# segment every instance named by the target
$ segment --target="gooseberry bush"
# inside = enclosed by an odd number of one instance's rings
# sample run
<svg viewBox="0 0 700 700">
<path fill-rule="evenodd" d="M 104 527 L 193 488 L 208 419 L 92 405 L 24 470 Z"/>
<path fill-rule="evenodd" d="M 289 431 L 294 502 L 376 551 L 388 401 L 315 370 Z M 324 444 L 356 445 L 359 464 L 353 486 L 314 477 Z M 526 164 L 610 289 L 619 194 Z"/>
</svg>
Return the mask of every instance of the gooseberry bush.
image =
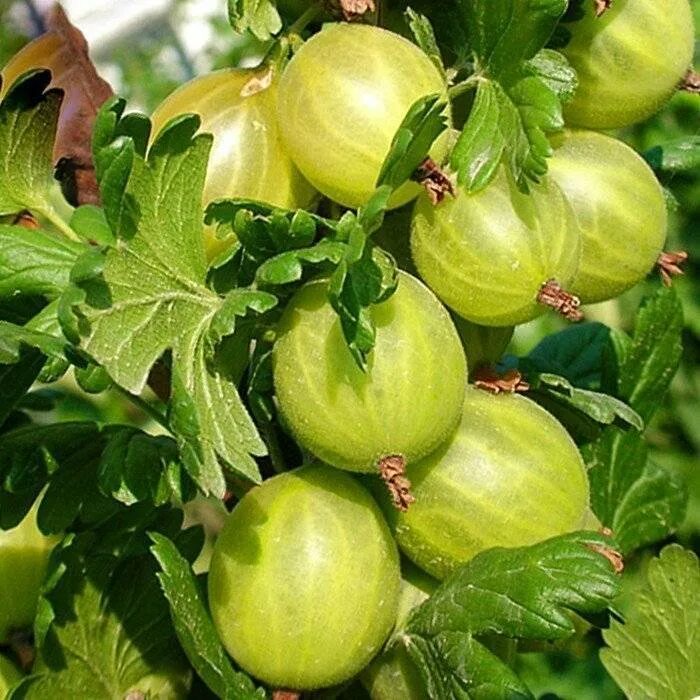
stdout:
<svg viewBox="0 0 700 700">
<path fill-rule="evenodd" d="M 82 37 L 57 6 L 47 18 L 48 30 L 4 66 L 0 91 L 0 659 L 0 694 L 10 699 L 282 698 L 465 699 L 568 697 L 692 698 L 700 695 L 700 571 L 697 555 L 678 541 L 689 494 L 681 472 L 651 457 L 654 419 L 682 358 L 683 308 L 672 279 L 688 255 L 666 247 L 673 199 L 665 177 L 700 167 L 700 143 L 693 136 L 639 153 L 608 130 L 629 128 L 657 113 L 680 88 L 697 92 L 692 11 L 687 0 L 497 0 L 288 2 L 228 0 L 232 29 L 255 37 L 264 54 L 257 68 L 230 66 L 183 84 L 148 117 L 133 110 L 95 73 Z M 78 418 L 54 410 L 69 387 L 130 409 Z M 646 289 L 634 317 L 606 325 L 597 303 Z M 528 353 L 516 340 L 531 328 L 550 329 Z"/>
</svg>

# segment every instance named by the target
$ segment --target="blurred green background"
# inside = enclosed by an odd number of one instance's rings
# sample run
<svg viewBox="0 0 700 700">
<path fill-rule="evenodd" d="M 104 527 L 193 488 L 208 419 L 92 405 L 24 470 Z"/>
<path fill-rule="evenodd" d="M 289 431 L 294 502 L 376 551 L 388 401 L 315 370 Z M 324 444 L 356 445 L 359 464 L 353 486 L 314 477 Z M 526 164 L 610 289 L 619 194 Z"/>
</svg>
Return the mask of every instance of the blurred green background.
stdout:
<svg viewBox="0 0 700 700">
<path fill-rule="evenodd" d="M 226 19 L 226 0 L 130 0 L 91 2 L 66 0 L 63 4 L 73 22 L 87 35 L 98 70 L 129 103 L 131 108 L 149 112 L 178 85 L 200 73 L 229 65 L 255 65 L 266 49 L 252 38 L 233 34 Z M 683 302 L 685 317 L 684 358 L 672 388 L 648 432 L 654 459 L 683 474 L 689 486 L 690 500 L 687 516 L 677 539 L 700 553 L 700 311 L 700 170 L 665 176 L 662 184 L 668 189 L 671 224 L 666 250 L 686 250 L 690 255 L 685 275 L 674 282 Z M 562 651 L 523 655 L 518 669 L 539 697 L 565 697 L 579 700 L 622 697 L 604 672 L 594 652 L 600 640 L 589 635 Z M 80 392 L 69 377 L 35 395 L 51 410 L 36 414 L 36 420 L 92 419 L 97 421 L 145 424 L 148 418 L 112 390 L 93 397 Z M 643 124 L 617 134 L 640 152 L 688 136 L 700 136 L 700 96 L 679 92 L 657 116 Z M 41 29 L 41 13 L 48 5 L 38 0 L 0 0 L 0 67 Z M 656 273 L 621 298 L 586 308 L 586 317 L 629 332 L 641 298 L 660 283 Z M 553 314 L 518 328 L 508 352 L 525 355 L 547 334 L 563 326 Z M 294 20 L 305 0 L 284 0 L 279 3 L 288 13 L 287 21 Z M 653 552 L 644 552 L 638 561 L 628 562 L 629 570 L 642 569 L 642 564 Z M 696 27 L 700 27 L 700 0 L 693 0 Z M 700 50 L 696 43 L 696 66 L 700 64 Z M 634 574 L 628 578 L 634 586 Z"/>
</svg>

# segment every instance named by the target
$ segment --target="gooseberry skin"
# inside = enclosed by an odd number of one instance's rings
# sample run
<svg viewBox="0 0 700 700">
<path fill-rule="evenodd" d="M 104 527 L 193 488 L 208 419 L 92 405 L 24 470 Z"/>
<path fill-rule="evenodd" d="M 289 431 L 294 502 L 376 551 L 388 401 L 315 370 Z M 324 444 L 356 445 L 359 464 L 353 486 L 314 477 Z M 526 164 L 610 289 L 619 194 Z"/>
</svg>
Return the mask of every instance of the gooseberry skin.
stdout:
<svg viewBox="0 0 700 700">
<path fill-rule="evenodd" d="M 326 26 L 303 45 L 289 63 L 280 79 L 278 108 L 280 131 L 293 160 L 309 181 L 326 196 L 348 207 L 360 207 L 373 193 L 380 170 L 398 128 L 414 102 L 425 95 L 446 92 L 445 82 L 434 64 L 417 46 L 401 36 L 370 25 L 331 24 Z M 406 183 L 391 197 L 390 206 L 397 207 L 413 199 L 421 189 L 414 183 Z M 432 152 L 434 158 L 439 159 L 444 153 L 444 138 L 437 143 Z"/>
<path fill-rule="evenodd" d="M 18 667 L 0 653 L 0 698 L 5 698 L 9 690 L 23 678 L 22 674 Z"/>
<path fill-rule="evenodd" d="M 342 682 L 359 672 L 379 650 L 396 620 L 400 581 L 398 552 L 387 525 L 371 495 L 349 475 L 322 465 L 311 465 L 273 477 L 251 491 L 236 505 L 216 543 L 209 573 L 209 601 L 214 622 L 226 649 L 243 669 L 272 686 L 308 691 Z"/>
<path fill-rule="evenodd" d="M 546 307 L 536 302 L 541 286 L 553 277 L 565 288 L 573 278 L 580 262 L 580 236 L 570 206 L 557 186 L 549 179 L 531 187 L 530 195 L 521 192 L 503 166 L 494 180 L 482 191 L 470 195 L 462 189 L 435 207 L 426 195 L 421 195 L 416 204 L 412 220 L 411 248 L 414 261 L 422 278 L 444 303 L 465 319 L 484 326 L 509 326 L 527 322 L 542 314 Z"/>
<path fill-rule="evenodd" d="M 634 150 L 614 138 L 592 131 L 569 131 L 555 142 L 557 147 L 550 161 L 550 174 L 572 205 L 582 235 L 582 254 L 580 268 L 570 288 L 584 303 L 594 303 L 616 297 L 642 280 L 653 267 L 661 251 L 667 235 L 667 212 L 663 191 L 651 168 Z"/>
<path fill-rule="evenodd" d="M 601 17 L 595 17 L 593 2 L 582 3 L 586 15 L 580 20 L 566 25 L 572 34 L 571 42 L 562 50 L 577 72 L 579 85 L 573 100 L 566 104 L 564 113 L 566 124 L 600 130 L 620 128 L 640 122 L 656 113 L 672 95 L 692 62 L 694 46 L 694 23 L 689 0 L 615 0 Z"/>
<path fill-rule="evenodd" d="M 245 96 L 241 93 L 254 80 L 263 78 L 261 71 L 231 68 L 216 71 L 197 77 L 175 90 L 158 107 L 152 115 L 152 139 L 156 136 L 169 120 L 183 113 L 197 113 L 201 119 L 200 131 L 211 133 L 214 137 L 209 159 L 203 195 L 204 205 L 218 198 L 242 198 L 258 200 L 287 209 L 308 208 L 317 194 L 296 168 L 283 146 L 277 126 L 277 110 L 278 88 L 275 80 L 266 88 Z M 208 244 L 216 247 L 210 231 Z"/>
<path fill-rule="evenodd" d="M 41 585 L 47 566 L 50 552 L 58 539 L 43 535 L 39 529 L 36 520 L 38 507 L 37 503 L 17 526 L 9 530 L 0 530 L 0 643 L 5 642 L 12 630 L 30 628 L 33 624 Z"/>
<path fill-rule="evenodd" d="M 442 580 L 457 567 L 482 551 L 496 546 L 511 547 L 524 546 L 577 529 L 584 521 L 587 510 L 589 489 L 584 463 L 572 439 L 553 416 L 529 399 L 515 394 L 494 395 L 471 387 L 466 392 L 462 422 L 451 439 L 425 459 L 412 465 L 409 474 L 416 500 L 404 514 L 386 507 L 386 513 L 400 548 L 412 561 L 434 577 Z"/>
<path fill-rule="evenodd" d="M 359 472 L 377 472 L 379 459 L 389 455 L 402 455 L 409 464 L 429 453 L 448 437 L 459 421 L 467 376 L 466 359 L 454 326 L 447 312 L 426 286 L 406 273 L 400 272 L 397 290 L 387 301 L 372 307 L 371 313 L 376 326 L 376 343 L 368 358 L 367 372 L 359 368 L 347 347 L 338 317 L 327 300 L 327 282 L 315 281 L 303 287 L 290 302 L 280 323 L 278 339 L 273 352 L 273 375 L 278 405 L 283 419 L 301 445 L 322 460 L 338 468 Z"/>
</svg>

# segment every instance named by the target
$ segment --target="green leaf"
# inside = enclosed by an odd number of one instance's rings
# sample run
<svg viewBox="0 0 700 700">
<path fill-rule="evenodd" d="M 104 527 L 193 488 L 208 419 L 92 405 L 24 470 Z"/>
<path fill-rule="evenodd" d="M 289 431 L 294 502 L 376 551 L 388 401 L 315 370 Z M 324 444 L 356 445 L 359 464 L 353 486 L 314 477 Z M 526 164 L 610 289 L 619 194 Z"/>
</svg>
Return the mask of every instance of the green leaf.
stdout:
<svg viewBox="0 0 700 700">
<path fill-rule="evenodd" d="M 70 221 L 71 228 L 85 241 L 92 244 L 106 245 L 110 245 L 114 244 L 114 236 L 103 209 L 94 205 L 87 204 L 79 207 L 74 211 Z"/>
<path fill-rule="evenodd" d="M 609 427 L 597 441 L 585 446 L 582 451 L 589 468 L 592 508 L 602 523 L 612 529 L 623 552 L 628 552 L 663 539 L 676 529 L 683 520 L 687 498 L 686 490 L 676 474 L 648 460 L 646 445 L 641 436 L 631 433 L 624 434 Z M 680 361 L 683 323 L 681 306 L 673 289 L 662 288 L 642 303 L 636 318 L 633 338 L 619 332 L 610 333 L 605 359 L 602 387 L 630 405 L 647 423 L 661 403 Z"/>
<path fill-rule="evenodd" d="M 211 364 L 210 327 L 224 302 L 206 287 L 206 264 L 202 239 L 201 196 L 211 139 L 208 135 L 194 135 L 200 123 L 197 117 L 188 117 L 171 122 L 154 143 L 145 162 L 134 150 L 133 166 L 125 198 L 119 190 L 116 197 L 130 200 L 138 213 L 135 230 L 127 242 L 107 251 L 100 294 L 88 291 L 85 303 L 78 304 L 76 325 L 83 336 L 82 346 L 96 362 L 102 364 L 117 384 L 138 395 L 144 387 L 151 367 L 167 350 L 172 353 L 173 392 L 171 406 L 171 424 L 193 479 L 204 492 L 223 496 L 225 484 L 219 458 L 232 470 L 256 482 L 261 477 L 252 455 L 263 455 L 266 449 L 230 378 Z"/>
<path fill-rule="evenodd" d="M 458 179 L 471 191 L 479 191 L 494 177 L 502 157 L 522 190 L 526 190 L 528 181 L 538 182 L 547 170 L 547 158 L 553 153 L 548 137 L 564 128 L 561 97 L 570 81 L 559 59 L 554 59 L 552 52 L 544 55 L 540 53 L 567 7 L 565 0 L 457 0 L 468 33 L 475 63 L 475 74 L 465 83 L 474 82 L 478 85 L 477 97 L 451 160 L 452 165 L 458 172 Z"/>
<path fill-rule="evenodd" d="M 55 585 L 47 594 L 53 610 L 53 621 L 39 648 L 39 656 L 31 675 L 11 695 L 16 700 L 23 698 L 38 700 L 72 697 L 122 700 L 126 697 L 184 697 L 189 687 L 191 672 L 179 646 L 169 618 L 167 606 L 161 594 L 150 556 L 134 557 L 122 563 L 113 556 L 82 557 L 79 545 L 59 550 L 64 570 Z"/>
<path fill-rule="evenodd" d="M 527 66 L 556 94 L 562 103 L 570 101 L 573 97 L 578 86 L 578 76 L 566 57 L 560 52 L 550 49 L 543 49 L 527 62 Z"/>
<path fill-rule="evenodd" d="M 456 0 L 468 33 L 470 46 L 474 53 L 480 70 L 486 72 L 489 76 L 499 78 L 510 73 L 515 67 L 532 58 L 544 47 L 567 8 L 568 0 Z"/>
<path fill-rule="evenodd" d="M 577 388 L 564 378 L 553 374 L 540 373 L 535 375 L 528 374 L 528 379 L 533 394 L 532 398 L 537 400 L 539 395 L 545 394 L 547 398 L 582 413 L 600 425 L 615 425 L 621 428 L 634 428 L 638 431 L 643 430 L 644 424 L 640 416 L 624 402 L 609 395 Z"/>
<path fill-rule="evenodd" d="M 679 172 L 696 171 L 700 164 L 700 135 L 689 135 L 688 136 L 655 146 L 643 153 L 643 156 L 655 171 L 672 173 Z"/>
<path fill-rule="evenodd" d="M 501 112 L 502 90 L 498 84 L 490 81 L 479 81 L 476 97 L 468 120 L 456 143 L 451 155 L 451 165 L 458 173 L 458 182 L 469 191 L 478 191 L 487 185 L 495 175 L 506 147 L 506 139 L 501 127 Z"/>
<path fill-rule="evenodd" d="M 617 369 L 616 395 L 627 402 L 648 422 L 663 398 L 678 367 L 682 353 L 683 310 L 674 288 L 662 287 L 652 296 L 644 300 L 636 317 L 634 332 L 631 343 L 615 348 Z"/>
<path fill-rule="evenodd" d="M 126 104 L 124 100 L 115 96 L 104 103 L 97 114 L 93 129 L 92 148 L 96 177 L 100 188 L 105 218 L 114 236 L 127 239 L 134 235 L 139 214 L 132 197 L 126 192 L 137 151 L 137 141 L 124 133 L 127 129 L 123 126 L 127 118 L 122 118 Z"/>
<path fill-rule="evenodd" d="M 376 186 L 388 185 L 393 189 L 397 189 L 409 179 L 427 156 L 431 146 L 437 137 L 447 128 L 446 103 L 445 98 L 437 94 L 422 97 L 412 105 L 393 138 L 392 144 L 382 166 Z"/>
<path fill-rule="evenodd" d="M 251 312 L 258 314 L 263 314 L 274 308 L 278 302 L 277 297 L 264 291 L 237 288 L 228 293 L 210 323 L 208 338 L 213 351 L 223 338 L 235 334 L 236 318 L 244 318 Z"/>
<path fill-rule="evenodd" d="M 0 364 L 0 427 L 4 423 L 38 377 L 45 363 L 45 356 L 35 349 L 25 349 L 20 351 L 19 357 L 10 364 Z"/>
<path fill-rule="evenodd" d="M 277 9 L 275 0 L 228 0 L 228 9 L 229 21 L 236 32 L 241 33 L 249 30 L 256 38 L 262 41 L 267 41 L 281 30 L 282 22 Z"/>
<path fill-rule="evenodd" d="M 664 698 L 668 700 L 686 700 L 700 695 L 700 608 L 700 568 L 697 555 L 673 543 L 662 550 L 660 556 L 649 563 L 644 587 L 632 593 L 629 613 L 624 623 L 613 620 L 609 629 L 603 632 L 603 638 L 608 646 L 601 651 L 601 661 L 629 699 L 634 700 L 649 698 Z"/>
<path fill-rule="evenodd" d="M 572 384 L 580 388 L 593 389 L 600 388 L 603 357 L 610 335 L 610 329 L 601 323 L 584 323 L 571 326 L 559 332 L 546 336 L 530 353 L 526 359 L 527 369 L 531 368 L 538 372 L 556 374 L 565 378 Z"/>
<path fill-rule="evenodd" d="M 17 294 L 57 296 L 68 286 L 71 268 L 84 247 L 61 236 L 38 229 L 30 229 L 19 226 L 0 225 L 0 297 L 8 297 Z"/>
<path fill-rule="evenodd" d="M 264 699 L 265 691 L 256 687 L 247 675 L 235 671 L 222 645 L 213 623 L 207 611 L 191 566 L 168 538 L 157 533 L 150 533 L 153 544 L 151 550 L 161 569 L 157 575 L 169 604 L 172 618 L 178 638 L 190 662 L 200 677 L 217 696 L 226 700 Z"/>
<path fill-rule="evenodd" d="M 256 281 L 263 286 L 273 286 L 289 284 L 301 280 L 305 266 L 317 267 L 329 262 L 334 268 L 339 263 L 345 252 L 346 246 L 342 243 L 324 238 L 313 246 L 285 252 L 266 260 L 256 271 Z"/>
<path fill-rule="evenodd" d="M 344 257 L 331 277 L 329 287 L 329 300 L 339 317 L 344 336 L 351 354 L 360 368 L 366 368 L 367 356 L 374 346 L 376 332 L 371 314 L 371 306 L 387 299 L 393 294 L 398 283 L 398 271 L 392 258 L 369 241 L 367 233 L 353 213 L 347 212 L 339 224 L 339 235 L 345 235 L 347 242 L 347 249 Z"/>
<path fill-rule="evenodd" d="M 53 212 L 50 195 L 54 185 L 53 174 L 53 146 L 59 111 L 62 99 L 62 92 L 56 89 L 46 90 L 51 78 L 49 71 L 31 71 L 15 82 L 0 104 L 0 215 L 16 214 L 26 209 L 41 213 Z"/>
<path fill-rule="evenodd" d="M 98 478 L 100 489 L 103 493 L 128 506 L 139 502 L 146 501 L 157 506 L 176 501 L 182 502 L 192 495 L 191 484 L 179 460 L 177 445 L 172 438 L 165 436 L 154 436 L 132 427 L 111 425 L 105 431 L 107 443 L 99 461 Z"/>
<path fill-rule="evenodd" d="M 622 433 L 613 428 L 608 428 L 598 440 L 582 447 L 582 453 L 589 470 L 589 479 L 591 491 L 591 507 L 602 523 L 613 531 L 620 550 L 626 553 L 664 539 L 681 525 L 685 515 L 687 494 L 685 486 L 677 474 L 652 462 L 648 457 L 648 449 L 642 437 L 635 433 Z"/>
<path fill-rule="evenodd" d="M 17 326 L 0 320 L 0 363 L 11 364 L 20 360 L 22 348 L 35 348 L 45 355 L 64 359 L 65 342 L 53 335 L 34 330 L 26 326 Z"/>
<path fill-rule="evenodd" d="M 445 70 L 441 54 L 433 27 L 428 17 L 413 10 L 412 8 L 408 7 L 404 14 L 415 40 L 418 45 L 430 58 L 443 76 L 445 76 Z"/>
<path fill-rule="evenodd" d="M 19 523 L 42 490 L 48 486 L 39 509 L 39 525 L 43 532 L 62 533 L 83 513 L 107 505 L 108 513 L 113 509 L 98 492 L 94 469 L 105 445 L 98 428 L 93 422 L 67 422 L 50 425 L 27 425 L 0 435 L 0 482 L 3 488 L 0 492 L 0 527 L 7 529 Z"/>
<path fill-rule="evenodd" d="M 413 612 L 399 642 L 405 646 L 424 678 L 429 696 L 446 700 L 477 698 L 531 698 L 530 694 L 508 666 L 478 641 L 479 635 L 500 635 L 512 638 L 550 640 L 565 639 L 575 632 L 571 611 L 590 613 L 603 611 L 618 592 L 619 581 L 610 562 L 598 550 L 611 547 L 609 539 L 593 533 L 571 533 L 527 547 L 510 549 L 496 548 L 483 552 L 449 576 L 429 599 Z"/>
</svg>

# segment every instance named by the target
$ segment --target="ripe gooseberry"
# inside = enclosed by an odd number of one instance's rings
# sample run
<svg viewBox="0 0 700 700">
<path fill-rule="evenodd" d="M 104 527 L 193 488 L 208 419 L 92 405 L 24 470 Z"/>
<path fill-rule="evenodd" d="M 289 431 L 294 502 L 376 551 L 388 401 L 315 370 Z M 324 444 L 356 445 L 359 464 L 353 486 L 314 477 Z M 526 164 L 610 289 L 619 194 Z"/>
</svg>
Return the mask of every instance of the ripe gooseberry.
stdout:
<svg viewBox="0 0 700 700">
<path fill-rule="evenodd" d="M 466 382 L 466 360 L 458 336 L 446 310 L 423 284 L 407 273 L 401 272 L 396 292 L 386 301 L 372 307 L 371 314 L 376 327 L 376 343 L 368 358 L 368 369 L 364 373 L 357 365 L 346 345 L 339 319 L 327 300 L 327 281 L 315 281 L 305 286 L 292 298 L 281 321 L 273 356 L 274 385 L 280 411 L 287 425 L 302 446 L 330 465 L 357 472 L 379 472 L 385 457 L 396 456 L 409 463 L 426 455 L 447 438 L 459 421 Z"/>
<path fill-rule="evenodd" d="M 209 576 L 209 603 L 216 628 L 228 652 L 246 671 L 274 687 L 309 690 L 341 683 L 359 672 L 379 650 L 396 620 L 400 581 L 398 551 L 381 513 L 368 492 L 348 475 L 324 465 L 311 465 L 273 477 L 247 493 L 235 507 L 215 546 Z"/>
<path fill-rule="evenodd" d="M 22 679 L 23 675 L 17 666 L 0 653 L 0 698 L 5 698 L 9 690 Z"/>
<path fill-rule="evenodd" d="M 37 516 L 38 504 L 36 504 L 16 527 L 9 530 L 0 530 L 0 643 L 6 641 L 11 630 L 28 628 L 33 624 L 41 585 L 47 566 L 50 553 L 57 540 L 55 537 L 48 537 L 42 534 L 37 525 Z"/>
<path fill-rule="evenodd" d="M 528 545 L 575 529 L 583 523 L 588 503 L 588 481 L 583 461 L 571 437 L 554 417 L 534 402 L 515 394 L 494 395 L 471 387 L 466 392 L 462 422 L 452 438 L 426 458 L 411 466 L 410 475 L 415 502 L 405 514 L 386 507 L 386 512 L 400 548 L 412 561 L 436 578 L 443 579 L 460 564 L 466 562 L 483 550 L 498 546 L 509 547 Z"/>
<path fill-rule="evenodd" d="M 667 212 L 663 190 L 651 169 L 639 155 L 625 144 L 611 137 L 591 131 L 569 131 L 555 141 L 556 150 L 550 161 L 550 173 L 571 204 L 581 231 L 582 241 L 582 255 L 579 270 L 570 288 L 583 302 L 592 303 L 616 297 L 642 280 L 654 265 L 662 249 L 667 233 Z"/>
<path fill-rule="evenodd" d="M 464 318 L 480 325 L 495 326 L 515 325 L 529 321 L 543 313 L 546 306 L 538 302 L 542 285 L 552 278 L 564 287 L 574 278 L 580 259 L 580 237 L 570 206 L 555 183 L 549 179 L 532 186 L 530 194 L 522 193 L 503 166 L 497 176 L 483 191 L 471 194 L 461 189 L 435 207 L 426 194 L 419 198 L 414 211 L 411 236 L 412 255 L 420 275 L 443 302 Z"/>
<path fill-rule="evenodd" d="M 266 87 L 262 87 L 267 76 L 264 70 L 249 70 L 232 68 L 217 71 L 195 78 L 177 89 L 160 104 L 152 116 L 152 135 L 156 136 L 169 120 L 183 113 L 197 113 L 201 119 L 200 131 L 211 133 L 214 138 L 210 155 L 203 195 L 203 205 L 219 198 L 244 198 L 258 200 L 287 209 L 308 208 L 316 193 L 294 165 L 282 144 L 277 127 L 277 110 L 278 88 L 276 80 Z M 212 231 L 207 231 L 207 246 L 211 253 L 221 247 L 217 242 Z"/>
<path fill-rule="evenodd" d="M 565 107 L 565 119 L 568 124 L 595 129 L 611 129 L 624 127 L 642 121 L 655 113 L 671 96 L 691 64 L 694 47 L 694 23 L 689 0 L 615 0 L 600 17 L 595 17 L 594 2 L 582 2 L 584 18 L 566 25 L 572 35 L 570 43 L 562 50 L 578 74 L 578 88 L 573 99 Z"/>
<path fill-rule="evenodd" d="M 369 25 L 329 24 L 303 44 L 286 68 L 280 79 L 278 109 L 280 131 L 293 160 L 308 180 L 324 195 L 348 207 L 360 207 L 370 197 L 396 131 L 414 102 L 425 95 L 446 92 L 445 82 L 434 64 L 417 46 L 399 35 Z M 396 191 L 390 201 L 390 206 L 397 207 L 413 199 L 421 189 L 417 184 L 408 182 Z M 440 159 L 445 141 L 443 137 L 433 149 L 433 158 Z"/>
</svg>

